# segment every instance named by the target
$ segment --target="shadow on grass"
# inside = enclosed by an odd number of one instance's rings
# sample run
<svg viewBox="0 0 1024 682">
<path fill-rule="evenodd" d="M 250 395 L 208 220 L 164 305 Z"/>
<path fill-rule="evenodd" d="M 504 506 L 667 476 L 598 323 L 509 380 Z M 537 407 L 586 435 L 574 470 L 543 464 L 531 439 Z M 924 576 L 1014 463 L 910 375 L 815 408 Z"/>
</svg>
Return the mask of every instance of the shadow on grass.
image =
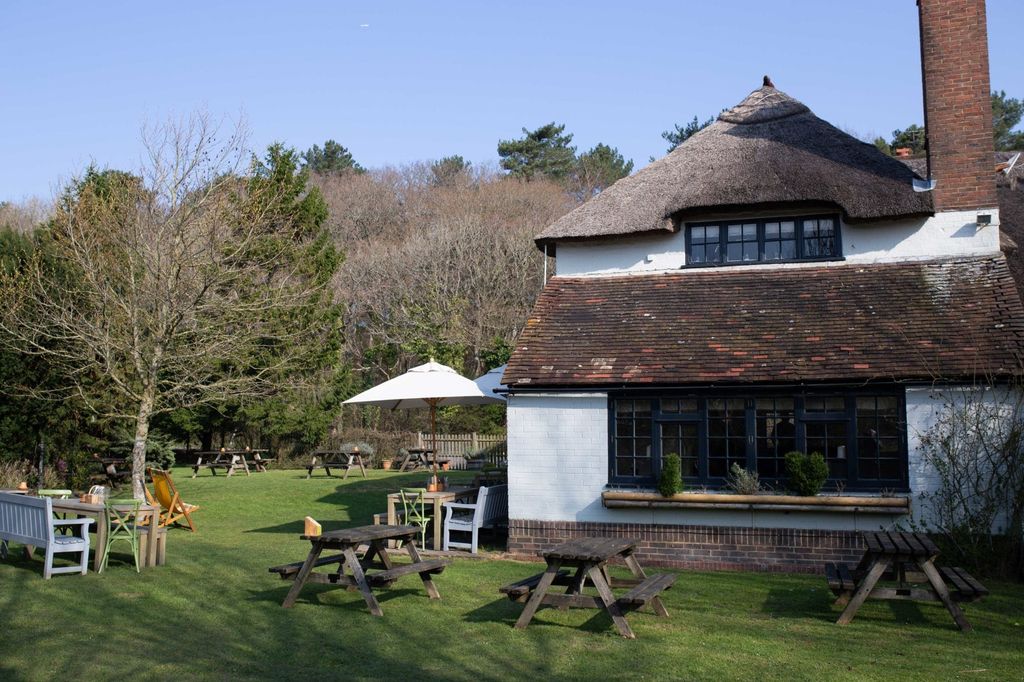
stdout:
<svg viewBox="0 0 1024 682">
<path fill-rule="evenodd" d="M 834 621 L 842 610 L 831 606 L 835 597 L 827 590 L 809 590 L 797 587 L 788 588 L 782 587 L 773 587 L 769 589 L 761 608 L 761 612 L 771 617 L 780 618 L 808 618 Z"/>
<path fill-rule="evenodd" d="M 614 623 L 607 611 L 582 608 L 572 608 L 562 611 L 555 607 L 545 605 L 540 607 L 526 629 L 537 629 L 552 627 L 596 633 L 610 632 L 617 634 Z M 513 602 L 505 598 L 499 598 L 465 614 L 461 620 L 468 623 L 490 623 L 503 624 L 513 628 L 526 605 L 526 602 Z M 560 614 L 558 618 L 563 618 L 568 622 L 558 622 L 550 618 L 550 614 Z"/>
</svg>

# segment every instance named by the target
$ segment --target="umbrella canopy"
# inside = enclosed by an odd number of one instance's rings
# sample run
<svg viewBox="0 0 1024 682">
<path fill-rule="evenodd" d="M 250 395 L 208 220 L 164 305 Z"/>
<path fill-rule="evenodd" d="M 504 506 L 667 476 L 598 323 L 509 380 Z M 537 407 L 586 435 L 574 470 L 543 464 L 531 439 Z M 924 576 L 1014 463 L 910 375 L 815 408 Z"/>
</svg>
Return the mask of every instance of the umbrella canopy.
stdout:
<svg viewBox="0 0 1024 682">
<path fill-rule="evenodd" d="M 344 404 L 363 404 L 376 405 L 392 409 L 403 408 L 407 409 L 428 407 L 430 411 L 435 481 L 437 472 L 436 427 L 436 410 L 437 406 L 456 405 L 493 404 L 504 402 L 494 395 L 487 395 L 472 381 L 460 375 L 450 367 L 432 361 L 416 367 L 403 374 L 346 400 Z"/>
<path fill-rule="evenodd" d="M 450 367 L 432 361 L 411 369 L 406 373 L 378 385 L 344 401 L 345 404 L 373 404 L 391 409 L 402 408 L 408 409 L 452 405 L 491 404 L 503 402 L 496 395 L 485 393 L 476 383 L 460 375 Z"/>
<path fill-rule="evenodd" d="M 473 381 L 485 395 L 494 397 L 499 399 L 503 402 L 506 402 L 505 395 L 495 394 L 494 391 L 502 386 L 501 379 L 507 365 L 502 365 L 491 370 Z"/>
</svg>

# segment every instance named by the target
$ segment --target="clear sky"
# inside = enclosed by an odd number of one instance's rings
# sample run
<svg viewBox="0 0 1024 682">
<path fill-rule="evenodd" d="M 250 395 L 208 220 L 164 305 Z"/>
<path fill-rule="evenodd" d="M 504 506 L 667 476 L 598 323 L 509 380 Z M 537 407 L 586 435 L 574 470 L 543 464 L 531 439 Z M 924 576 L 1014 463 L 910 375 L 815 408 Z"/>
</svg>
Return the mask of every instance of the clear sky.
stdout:
<svg viewBox="0 0 1024 682">
<path fill-rule="evenodd" d="M 302 150 L 332 137 L 350 149 L 361 165 L 374 167 L 459 154 L 477 163 L 497 161 L 496 143 L 553 120 L 565 124 L 581 151 L 604 141 L 641 165 L 666 150 L 659 133 L 696 115 L 706 117 L 740 101 L 769 73 L 779 88 L 809 105 L 818 115 L 849 131 L 887 135 L 895 128 L 922 121 L 918 33 L 915 0 L 784 0 L 515 2 L 419 0 L 267 2 L 84 2 L 24 0 L 0 4 L 0 201 L 51 196 L 58 183 L 90 164 L 131 169 L 139 164 L 141 123 L 203 109 L 217 116 L 246 116 L 254 149 L 277 139 Z M 1023 0 L 988 0 L 992 86 L 1024 99 L 1019 33 L 1024 23 Z"/>
</svg>

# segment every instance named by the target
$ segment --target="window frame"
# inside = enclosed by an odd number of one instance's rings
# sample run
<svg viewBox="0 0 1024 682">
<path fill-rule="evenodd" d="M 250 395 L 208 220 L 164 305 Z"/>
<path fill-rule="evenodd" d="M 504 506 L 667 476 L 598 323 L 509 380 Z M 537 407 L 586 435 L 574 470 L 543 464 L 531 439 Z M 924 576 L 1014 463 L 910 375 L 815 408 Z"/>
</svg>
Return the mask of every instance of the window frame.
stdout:
<svg viewBox="0 0 1024 682">
<path fill-rule="evenodd" d="M 686 261 L 682 268 L 721 267 L 728 267 L 761 264 L 780 264 L 800 262 L 824 262 L 844 260 L 842 240 L 842 228 L 839 214 L 822 213 L 809 215 L 701 221 L 692 221 L 684 223 Z M 768 223 L 794 222 L 796 258 L 765 260 L 765 241 L 784 241 L 775 239 L 767 240 L 765 226 Z M 758 251 L 758 260 L 747 260 L 731 261 L 727 260 L 729 242 L 727 236 L 728 226 L 756 224 Z M 836 253 L 831 256 L 807 256 L 804 224 L 808 221 L 819 221 L 824 219 L 832 220 Z M 691 257 L 694 247 L 692 234 L 693 228 L 705 228 L 717 226 L 719 260 L 712 262 L 692 262 Z M 704 242 L 705 252 L 708 242 Z"/>
<path fill-rule="evenodd" d="M 807 451 L 807 424 L 838 422 L 846 424 L 845 461 L 848 474 L 843 478 L 829 477 L 825 486 L 834 487 L 840 482 L 850 492 L 879 492 L 886 490 L 906 493 L 909 489 L 909 454 L 908 450 L 905 391 L 898 386 L 787 391 L 776 389 L 726 389 L 680 390 L 659 392 L 617 391 L 608 394 L 608 481 L 611 486 L 646 487 L 656 485 L 664 454 L 662 450 L 662 424 L 688 422 L 697 424 L 697 476 L 684 476 L 683 481 L 690 486 L 704 486 L 710 489 L 726 488 L 726 478 L 709 474 L 709 428 L 708 403 L 712 400 L 743 399 L 746 436 L 745 468 L 757 472 L 757 400 L 770 398 L 793 400 L 794 439 L 798 450 Z M 896 414 L 899 431 L 898 478 L 861 478 L 859 466 L 859 435 L 857 415 L 857 400 L 866 397 L 896 398 Z M 616 468 L 615 400 L 649 400 L 651 404 L 651 463 L 653 475 L 647 478 L 617 476 Z M 817 397 L 842 397 L 843 409 L 819 412 L 806 410 L 806 399 Z M 661 405 L 664 400 L 684 399 L 697 400 L 698 412 L 663 412 Z M 777 476 L 761 478 L 774 487 L 780 487 L 785 481 L 784 473 Z"/>
</svg>

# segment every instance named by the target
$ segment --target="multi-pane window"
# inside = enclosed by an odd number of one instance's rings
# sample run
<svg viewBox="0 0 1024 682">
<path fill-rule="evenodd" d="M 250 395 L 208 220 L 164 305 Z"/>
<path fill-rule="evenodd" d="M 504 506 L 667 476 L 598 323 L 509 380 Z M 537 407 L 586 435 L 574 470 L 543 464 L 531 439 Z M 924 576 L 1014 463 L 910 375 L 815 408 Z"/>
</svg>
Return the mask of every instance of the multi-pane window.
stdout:
<svg viewBox="0 0 1024 682">
<path fill-rule="evenodd" d="M 617 400 L 615 408 L 615 464 L 617 476 L 624 478 L 648 478 L 656 474 L 652 460 L 652 441 L 651 402 L 647 400 Z"/>
<path fill-rule="evenodd" d="M 839 258 L 841 254 L 837 217 L 816 217 L 755 220 L 739 222 L 722 222 L 688 225 L 686 231 L 687 266 Z"/>
<path fill-rule="evenodd" d="M 612 398 L 611 482 L 641 485 L 655 484 L 665 455 L 679 454 L 684 477 L 690 484 L 723 486 L 733 463 L 758 473 L 768 484 L 781 488 L 785 481 L 785 454 L 794 450 L 822 453 L 828 465 L 830 481 L 852 490 L 906 489 L 907 482 L 907 458 L 903 400 L 896 387 L 883 391 L 856 390 L 845 393 L 772 394 L 765 391 L 750 396 L 707 391 L 697 395 L 635 398 L 631 397 Z"/>
<path fill-rule="evenodd" d="M 694 263 L 718 263 L 721 259 L 720 231 L 717 225 L 695 226 L 689 228 L 688 236 L 690 247 L 688 254 L 688 261 Z"/>
<path fill-rule="evenodd" d="M 726 238 L 727 242 L 726 255 L 727 262 L 739 262 L 758 261 L 759 255 L 758 224 L 730 224 L 726 226 Z"/>
</svg>

